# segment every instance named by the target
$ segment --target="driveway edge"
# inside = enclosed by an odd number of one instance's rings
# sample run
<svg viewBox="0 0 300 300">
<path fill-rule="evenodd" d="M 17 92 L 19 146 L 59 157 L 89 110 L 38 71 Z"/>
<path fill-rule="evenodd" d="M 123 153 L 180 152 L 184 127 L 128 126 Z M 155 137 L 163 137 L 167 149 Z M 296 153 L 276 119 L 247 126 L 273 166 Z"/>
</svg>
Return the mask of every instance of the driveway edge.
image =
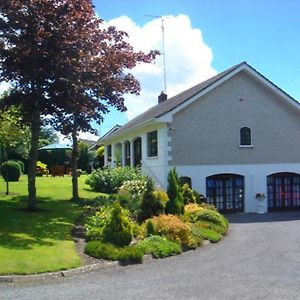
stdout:
<svg viewBox="0 0 300 300">
<path fill-rule="evenodd" d="M 39 280 L 56 279 L 62 278 L 65 277 L 70 277 L 79 274 L 90 272 L 101 269 L 106 269 L 116 267 L 118 264 L 118 262 L 106 262 L 104 263 L 97 263 L 80 267 L 78 268 L 73 269 L 54 272 L 36 274 L 28 275 L 8 275 L 0 276 L 0 283 L 6 283 L 23 282 Z"/>
</svg>

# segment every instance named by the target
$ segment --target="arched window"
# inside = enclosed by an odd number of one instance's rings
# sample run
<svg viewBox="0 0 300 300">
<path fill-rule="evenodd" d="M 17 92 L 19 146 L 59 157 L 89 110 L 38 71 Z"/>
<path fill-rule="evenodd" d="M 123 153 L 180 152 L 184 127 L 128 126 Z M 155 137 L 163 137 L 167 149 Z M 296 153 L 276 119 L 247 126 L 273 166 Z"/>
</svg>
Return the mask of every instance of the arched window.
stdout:
<svg viewBox="0 0 300 300">
<path fill-rule="evenodd" d="M 251 129 L 247 127 L 244 127 L 240 129 L 240 145 L 243 146 L 248 146 L 252 145 L 251 136 Z"/>
</svg>

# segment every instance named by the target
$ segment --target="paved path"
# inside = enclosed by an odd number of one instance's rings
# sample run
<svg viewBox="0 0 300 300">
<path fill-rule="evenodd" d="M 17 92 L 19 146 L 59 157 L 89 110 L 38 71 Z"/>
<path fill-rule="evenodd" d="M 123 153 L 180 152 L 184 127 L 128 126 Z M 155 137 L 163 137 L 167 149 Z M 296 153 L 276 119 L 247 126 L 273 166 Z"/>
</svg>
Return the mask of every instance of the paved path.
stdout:
<svg viewBox="0 0 300 300">
<path fill-rule="evenodd" d="M 265 299 L 300 299 L 300 212 L 295 213 L 280 213 L 264 215 L 253 215 L 255 214 L 229 216 L 232 223 L 227 237 L 220 244 L 206 246 L 194 251 L 187 252 L 180 256 L 159 260 L 149 261 L 142 265 L 136 265 L 125 267 L 116 267 L 70 278 L 63 278 L 57 281 L 16 284 L 0 284 L 0 299 L 134 299 Z"/>
</svg>

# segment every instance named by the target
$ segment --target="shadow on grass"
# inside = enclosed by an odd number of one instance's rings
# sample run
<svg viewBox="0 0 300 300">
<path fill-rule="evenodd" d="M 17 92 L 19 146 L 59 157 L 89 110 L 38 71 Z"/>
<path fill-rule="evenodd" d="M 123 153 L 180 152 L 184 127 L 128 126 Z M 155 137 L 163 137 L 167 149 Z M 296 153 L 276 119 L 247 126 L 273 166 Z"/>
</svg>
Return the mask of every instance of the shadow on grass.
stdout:
<svg viewBox="0 0 300 300">
<path fill-rule="evenodd" d="M 39 210 L 36 212 L 30 212 L 26 209 L 27 205 L 27 197 L 19 196 L 18 197 L 14 197 L 10 200 L 0 201 L 0 246 L 11 249 L 31 249 L 40 246 L 51 246 L 55 244 L 55 241 L 70 240 L 72 239 L 71 232 L 75 221 L 79 214 L 80 210 L 78 205 L 69 201 L 55 201 L 49 198 L 39 198 L 37 203 Z"/>
</svg>

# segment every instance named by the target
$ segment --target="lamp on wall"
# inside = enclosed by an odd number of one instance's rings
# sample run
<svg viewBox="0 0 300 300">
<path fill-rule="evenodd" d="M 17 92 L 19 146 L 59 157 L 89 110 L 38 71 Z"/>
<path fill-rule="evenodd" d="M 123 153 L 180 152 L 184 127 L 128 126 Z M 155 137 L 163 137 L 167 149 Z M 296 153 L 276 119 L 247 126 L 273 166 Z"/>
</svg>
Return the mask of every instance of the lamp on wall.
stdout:
<svg viewBox="0 0 300 300">
<path fill-rule="evenodd" d="M 168 132 L 170 134 L 172 134 L 175 130 L 175 128 L 173 127 L 169 127 Z"/>
</svg>

